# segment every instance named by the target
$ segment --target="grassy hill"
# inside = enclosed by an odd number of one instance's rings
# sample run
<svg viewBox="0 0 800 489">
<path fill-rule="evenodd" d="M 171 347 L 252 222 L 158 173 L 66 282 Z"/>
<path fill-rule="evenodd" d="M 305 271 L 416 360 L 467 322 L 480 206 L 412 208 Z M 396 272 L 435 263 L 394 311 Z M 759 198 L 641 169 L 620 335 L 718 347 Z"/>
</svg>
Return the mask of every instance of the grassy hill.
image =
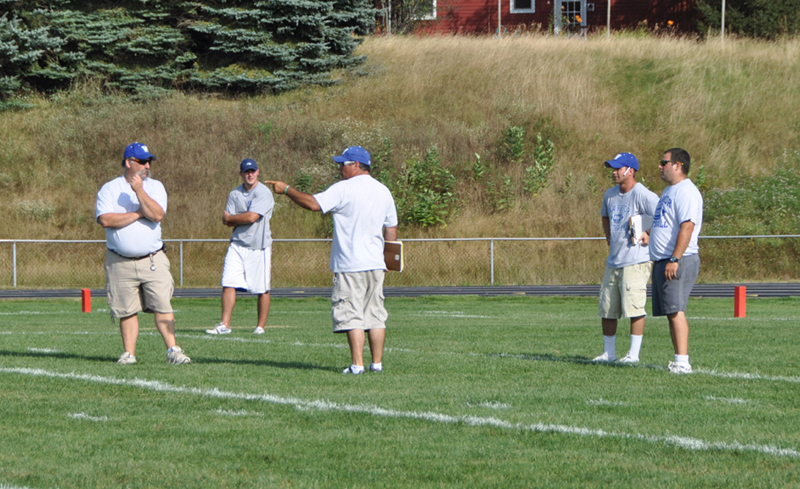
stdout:
<svg viewBox="0 0 800 489">
<path fill-rule="evenodd" d="M 707 197 L 705 234 L 798 233 L 800 214 L 796 183 L 800 182 L 800 87 L 800 40 L 768 43 L 744 40 L 698 42 L 690 39 L 614 37 L 584 41 L 527 36 L 516 38 L 427 37 L 367 38 L 359 50 L 369 61 L 357 71 L 341 73 L 342 83 L 330 88 L 311 87 L 278 96 L 232 99 L 221 96 L 176 95 L 157 100 L 133 102 L 89 84 L 49 98 L 32 97 L 36 110 L 3 114 L 0 129 L 0 209 L 5 217 L 0 238 L 102 239 L 103 231 L 94 221 L 95 194 L 102 183 L 121 173 L 121 149 L 133 140 L 144 142 L 158 158 L 152 172 L 169 191 L 170 204 L 163 232 L 169 238 L 226 238 L 230 231 L 219 221 L 227 193 L 238 184 L 238 161 L 254 157 L 262 167 L 261 178 L 282 179 L 312 191 L 325 188 L 338 174 L 329 157 L 354 143 L 368 148 L 379 161 L 375 169 L 381 178 L 397 182 L 427 155 L 455 177 L 454 200 L 443 215 L 447 226 L 402 226 L 402 237 L 547 236 L 601 236 L 599 211 L 602 192 L 612 184 L 602 162 L 625 150 L 638 155 L 642 168 L 638 179 L 659 194 L 663 187 L 656 165 L 664 149 L 684 146 L 693 156 L 692 175 Z M 755 278 L 796 279 L 800 272 L 793 269 L 800 246 L 791 240 L 707 245 L 703 258 L 729 267 L 717 279 Z M 279 198 L 272 222 L 275 238 L 327 237 L 331 227 L 327 220 L 296 208 Z M 542 190 L 529 192 L 535 153 L 549 141 L 554 145 L 553 165 Z"/>
</svg>

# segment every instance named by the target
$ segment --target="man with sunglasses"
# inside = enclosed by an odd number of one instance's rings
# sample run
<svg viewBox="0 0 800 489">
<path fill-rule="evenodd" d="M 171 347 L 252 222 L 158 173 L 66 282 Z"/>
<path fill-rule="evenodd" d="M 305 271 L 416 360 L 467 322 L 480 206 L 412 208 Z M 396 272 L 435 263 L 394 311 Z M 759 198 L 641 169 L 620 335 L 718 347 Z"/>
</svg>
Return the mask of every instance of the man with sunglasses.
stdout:
<svg viewBox="0 0 800 489">
<path fill-rule="evenodd" d="M 270 306 L 271 247 L 272 241 L 269 222 L 274 208 L 274 198 L 268 188 L 258 181 L 259 171 L 258 165 L 253 159 L 247 158 L 240 163 L 240 176 L 243 183 L 230 192 L 222 219 L 223 224 L 233 228 L 230 244 L 225 258 L 221 283 L 222 287 L 222 320 L 214 328 L 206 330 L 207 334 L 222 335 L 231 333 L 232 313 L 235 305 L 237 290 L 247 291 L 257 295 L 257 323 L 253 334 L 264 334 Z"/>
<path fill-rule="evenodd" d="M 107 299 L 112 318 L 119 318 L 124 352 L 116 362 L 121 365 L 136 364 L 135 352 L 139 329 L 138 312 L 142 311 L 154 314 L 156 327 L 162 337 L 167 349 L 167 363 L 176 364 L 190 363 L 190 359 L 176 343 L 173 312 L 171 301 L 174 285 L 170 269 L 170 263 L 164 252 L 164 245 L 161 239 L 161 224 L 167 209 L 167 194 L 161 182 L 150 178 L 150 165 L 156 158 L 143 143 L 134 142 L 125 148 L 122 164 L 125 174 L 104 184 L 97 195 L 96 210 L 96 221 L 105 228 L 107 243 L 105 262 Z"/>
<path fill-rule="evenodd" d="M 692 373 L 688 352 L 688 322 L 685 314 L 690 294 L 699 273 L 698 237 L 701 231 L 703 218 L 703 198 L 696 186 L 688 177 L 690 166 L 690 155 L 682 148 L 672 148 L 665 152 L 659 165 L 661 177 L 668 185 L 663 192 L 656 208 L 650 236 L 650 258 L 654 261 L 652 303 L 654 317 L 667 315 L 675 356 L 674 362 L 669 362 L 668 368 L 671 373 L 682 374 Z"/>
<path fill-rule="evenodd" d="M 351 352 L 351 366 L 344 370 L 343 374 L 360 374 L 364 372 L 363 352 L 367 333 L 372 356 L 371 371 L 381 373 L 385 334 L 385 324 L 388 314 L 384 306 L 383 286 L 385 270 L 384 241 L 396 241 L 398 220 L 394 200 L 388 188 L 370 176 L 371 164 L 370 154 L 360 146 L 350 146 L 339 156 L 334 156 L 333 160 L 340 165 L 341 180 L 322 192 L 314 195 L 302 192 L 280 181 L 266 181 L 276 193 L 286 195 L 304 209 L 333 214 L 334 232 L 329 266 L 334 273 L 332 300 L 333 333 L 346 333 Z"/>
</svg>

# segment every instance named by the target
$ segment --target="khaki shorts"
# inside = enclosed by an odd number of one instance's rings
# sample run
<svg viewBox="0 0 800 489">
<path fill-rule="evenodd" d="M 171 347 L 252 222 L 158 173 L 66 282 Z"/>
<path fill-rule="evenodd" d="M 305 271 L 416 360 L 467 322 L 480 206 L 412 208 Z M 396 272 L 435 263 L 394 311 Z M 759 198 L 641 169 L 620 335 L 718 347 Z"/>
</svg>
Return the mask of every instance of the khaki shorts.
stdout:
<svg viewBox="0 0 800 489">
<path fill-rule="evenodd" d="M 112 252 L 107 250 L 105 263 L 107 299 L 112 316 L 118 318 L 125 318 L 142 311 L 150 313 L 156 312 L 163 313 L 169 313 L 173 312 L 170 301 L 174 290 L 174 283 L 170 270 L 170 262 L 162 250 L 153 255 L 153 263 L 156 267 L 155 271 L 150 270 L 151 262 L 149 257 L 136 260 L 122 257 Z"/>
<path fill-rule="evenodd" d="M 385 329 L 385 321 L 389 317 L 384 305 L 383 285 L 385 273 L 384 269 L 361 272 L 347 272 L 335 273 L 331 300 L 332 308 L 333 332 L 338 333 L 356 329 L 364 330 L 377 329 Z"/>
<path fill-rule="evenodd" d="M 647 262 L 617 269 L 606 267 L 599 297 L 599 316 L 605 319 L 634 318 L 641 317 L 646 315 L 645 307 L 647 298 L 646 292 L 652 269 L 653 262 Z"/>
</svg>

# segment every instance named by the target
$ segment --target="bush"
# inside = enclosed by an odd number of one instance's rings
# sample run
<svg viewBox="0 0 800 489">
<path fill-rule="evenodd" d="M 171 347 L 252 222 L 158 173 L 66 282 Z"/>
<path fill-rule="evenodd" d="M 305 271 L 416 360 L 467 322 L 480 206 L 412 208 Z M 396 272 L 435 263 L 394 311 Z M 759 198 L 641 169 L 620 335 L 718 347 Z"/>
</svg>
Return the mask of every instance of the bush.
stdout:
<svg viewBox="0 0 800 489">
<path fill-rule="evenodd" d="M 792 36 L 800 33 L 800 0 L 727 0 L 725 16 L 726 22 L 726 30 L 740 35 L 768 39 L 774 39 L 780 36 Z M 710 29 L 719 31 L 721 27 L 721 0 L 698 0 L 697 8 L 701 15 L 699 30 L 704 33 Z"/>
</svg>

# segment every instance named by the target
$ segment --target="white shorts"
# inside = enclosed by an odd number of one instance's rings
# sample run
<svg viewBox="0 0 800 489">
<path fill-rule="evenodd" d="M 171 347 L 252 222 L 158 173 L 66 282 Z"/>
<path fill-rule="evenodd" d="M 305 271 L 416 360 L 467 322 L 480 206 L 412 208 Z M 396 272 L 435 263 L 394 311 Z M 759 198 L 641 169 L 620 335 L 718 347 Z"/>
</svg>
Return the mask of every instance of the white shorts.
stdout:
<svg viewBox="0 0 800 489">
<path fill-rule="evenodd" d="M 599 298 L 599 316 L 604 319 L 635 318 L 645 316 L 646 294 L 646 289 L 654 262 L 647 262 L 616 269 L 606 267 Z"/>
<path fill-rule="evenodd" d="M 222 287 L 246 291 L 253 294 L 263 294 L 270 291 L 271 281 L 271 245 L 262 250 L 246 248 L 234 243 L 231 243 L 226 254 L 221 283 Z"/>
</svg>

